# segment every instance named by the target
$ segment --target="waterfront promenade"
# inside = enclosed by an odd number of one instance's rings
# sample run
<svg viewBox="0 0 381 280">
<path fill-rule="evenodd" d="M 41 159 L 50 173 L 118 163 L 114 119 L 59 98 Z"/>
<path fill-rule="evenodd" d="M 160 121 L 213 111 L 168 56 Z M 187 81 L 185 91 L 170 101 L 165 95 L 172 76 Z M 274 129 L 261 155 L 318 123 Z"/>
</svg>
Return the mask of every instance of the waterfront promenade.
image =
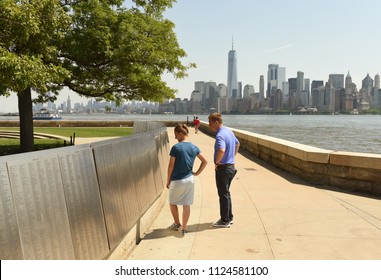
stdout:
<svg viewBox="0 0 381 280">
<path fill-rule="evenodd" d="M 213 149 L 214 139 L 202 133 L 195 134 L 191 127 L 190 140 L 197 145 L 208 159 L 209 163 L 203 173 L 196 178 L 195 201 L 192 207 L 187 234 L 183 237 L 177 232 L 166 229 L 173 222 L 167 202 L 158 214 L 156 219 L 141 241 L 127 259 L 134 260 L 215 260 L 219 259 L 234 260 L 246 259 L 255 260 L 381 260 L 381 199 L 357 194 L 348 193 L 337 189 L 316 187 L 307 183 L 291 174 L 282 171 L 252 157 L 245 152 L 239 153 L 236 164 L 238 172 L 232 183 L 231 190 L 233 202 L 234 224 L 229 228 L 212 228 L 211 224 L 219 219 L 219 204 L 214 178 Z M 169 126 L 168 130 L 171 147 L 175 142 L 173 128 Z M 200 162 L 196 158 L 196 166 Z M 75 144 L 79 144 L 78 138 Z"/>
</svg>

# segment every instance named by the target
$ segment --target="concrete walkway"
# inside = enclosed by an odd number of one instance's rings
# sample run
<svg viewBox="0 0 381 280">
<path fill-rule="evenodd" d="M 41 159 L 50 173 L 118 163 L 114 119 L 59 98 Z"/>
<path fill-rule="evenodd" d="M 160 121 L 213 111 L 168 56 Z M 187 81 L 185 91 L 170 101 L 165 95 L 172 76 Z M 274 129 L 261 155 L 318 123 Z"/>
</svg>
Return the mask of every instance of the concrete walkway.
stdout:
<svg viewBox="0 0 381 280">
<path fill-rule="evenodd" d="M 231 228 L 214 228 L 210 225 L 219 219 L 219 203 L 214 178 L 213 151 L 214 139 L 200 132 L 195 135 L 192 128 L 190 140 L 198 146 L 209 161 L 205 170 L 196 180 L 195 202 L 191 209 L 191 215 L 187 234 L 183 237 L 177 232 L 166 229 L 173 221 L 167 203 L 142 240 L 129 257 L 132 260 L 215 260 L 219 259 L 232 260 L 245 259 L 256 260 L 338 260 L 381 259 L 381 199 L 346 193 L 337 190 L 318 188 L 308 184 L 296 177 L 278 170 L 242 152 L 238 155 L 236 166 L 238 172 L 231 186 L 231 191 L 233 202 L 234 223 Z M 170 145 L 175 144 L 172 128 L 169 128 Z M 196 159 L 197 167 L 200 162 Z"/>
</svg>

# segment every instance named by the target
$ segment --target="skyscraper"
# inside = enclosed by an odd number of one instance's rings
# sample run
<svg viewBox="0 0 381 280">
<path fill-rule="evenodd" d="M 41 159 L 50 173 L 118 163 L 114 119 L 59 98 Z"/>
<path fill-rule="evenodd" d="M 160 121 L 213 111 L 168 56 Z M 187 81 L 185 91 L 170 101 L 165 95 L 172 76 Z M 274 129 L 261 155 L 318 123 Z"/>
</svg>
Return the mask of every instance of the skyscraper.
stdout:
<svg viewBox="0 0 381 280">
<path fill-rule="evenodd" d="M 375 75 L 374 84 L 375 82 L 374 86 L 375 88 L 380 89 L 380 75 L 378 74 Z"/>
<path fill-rule="evenodd" d="M 277 89 L 282 89 L 282 85 L 286 80 L 286 68 L 284 67 L 278 67 L 277 84 Z"/>
<path fill-rule="evenodd" d="M 283 98 L 283 103 L 284 103 L 288 104 L 289 100 L 289 85 L 288 81 L 284 81 L 282 84 L 282 89 L 281 87 L 282 91 L 283 95 L 282 94 Z"/>
<path fill-rule="evenodd" d="M 349 70 L 348 73 L 345 79 L 345 89 L 350 89 L 352 83 L 352 79 L 349 73 Z"/>
<path fill-rule="evenodd" d="M 366 77 L 362 80 L 362 87 L 360 91 L 360 99 L 361 99 L 366 102 L 370 103 L 372 90 L 373 90 L 373 79 L 369 76 L 369 72 Z"/>
<path fill-rule="evenodd" d="M 203 81 L 196 81 L 195 83 L 194 90 L 200 92 L 201 94 L 201 107 L 205 107 L 204 106 L 206 102 L 205 89 L 205 82 Z"/>
<path fill-rule="evenodd" d="M 298 71 L 297 73 L 296 90 L 296 104 L 297 106 L 301 106 L 303 105 L 302 98 L 302 93 L 301 93 L 304 89 L 304 73 L 302 71 Z"/>
<path fill-rule="evenodd" d="M 264 99 L 264 76 L 262 75 L 260 75 L 259 90 L 259 100 L 261 103 Z"/>
<path fill-rule="evenodd" d="M 71 113 L 71 109 L 73 109 L 71 107 L 71 103 L 70 96 L 68 96 L 67 103 L 67 113 Z"/>
<path fill-rule="evenodd" d="M 242 99 L 242 82 L 238 82 L 238 92 L 236 98 L 241 99 Z"/>
<path fill-rule="evenodd" d="M 246 84 L 243 91 L 243 96 L 244 98 L 248 98 L 252 97 L 255 93 L 254 86 L 252 85 Z"/>
<path fill-rule="evenodd" d="M 238 90 L 237 69 L 237 55 L 235 49 L 234 51 L 233 40 L 232 42 L 232 50 L 229 51 L 228 56 L 228 74 L 227 78 L 228 96 L 230 98 L 237 98 L 238 96 Z"/>
<path fill-rule="evenodd" d="M 218 86 L 219 97 L 225 97 L 223 98 L 227 97 L 227 86 L 222 83 L 221 82 Z"/>
<path fill-rule="evenodd" d="M 277 88 L 278 72 L 279 65 L 277 64 L 270 64 L 268 65 L 267 82 L 267 88 L 266 97 L 269 98 L 270 98 L 271 94 L 274 93 Z"/>
<path fill-rule="evenodd" d="M 333 88 L 335 89 L 339 89 L 344 88 L 344 74 L 329 74 L 329 81 Z"/>
<path fill-rule="evenodd" d="M 202 111 L 201 103 L 202 99 L 202 93 L 199 91 L 195 90 L 191 93 L 190 104 L 190 111 L 194 113 L 201 113 Z"/>
</svg>

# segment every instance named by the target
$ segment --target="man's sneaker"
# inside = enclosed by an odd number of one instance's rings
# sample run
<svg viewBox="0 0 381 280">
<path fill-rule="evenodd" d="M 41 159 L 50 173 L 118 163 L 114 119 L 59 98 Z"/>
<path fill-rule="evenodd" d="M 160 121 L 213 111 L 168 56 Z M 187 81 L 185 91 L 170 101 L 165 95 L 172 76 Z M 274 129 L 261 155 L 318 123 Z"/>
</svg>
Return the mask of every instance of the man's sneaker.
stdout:
<svg viewBox="0 0 381 280">
<path fill-rule="evenodd" d="M 174 223 L 168 227 L 168 229 L 175 230 L 179 230 L 181 228 L 181 224 L 176 224 Z"/>
<path fill-rule="evenodd" d="M 184 236 L 185 236 L 187 232 L 185 229 L 180 229 L 179 231 L 183 237 Z"/>
<path fill-rule="evenodd" d="M 230 225 L 233 225 L 233 220 L 230 220 Z"/>
<path fill-rule="evenodd" d="M 221 220 L 219 220 L 211 225 L 213 226 L 211 227 L 229 228 L 231 224 L 230 225 L 230 221 L 225 222 L 220 219 Z"/>
</svg>

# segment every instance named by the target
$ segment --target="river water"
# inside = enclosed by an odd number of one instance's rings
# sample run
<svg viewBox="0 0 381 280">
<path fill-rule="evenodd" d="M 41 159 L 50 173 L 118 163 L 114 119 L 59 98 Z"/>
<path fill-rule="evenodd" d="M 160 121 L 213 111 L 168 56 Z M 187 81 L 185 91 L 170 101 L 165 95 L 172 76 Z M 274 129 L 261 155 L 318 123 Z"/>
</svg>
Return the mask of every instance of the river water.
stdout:
<svg viewBox="0 0 381 280">
<path fill-rule="evenodd" d="M 264 115 L 255 115 L 253 116 L 230 116 L 224 120 L 225 125 L 261 134 L 272 136 L 291 141 L 316 147 L 338 151 L 343 151 L 373 153 L 381 154 L 381 116 L 363 115 Z"/>
<path fill-rule="evenodd" d="M 279 138 L 320 148 L 338 151 L 359 152 L 381 154 L 381 115 L 223 115 L 224 125 L 231 127 Z M 193 115 L 167 115 L 115 114 L 93 114 L 89 115 L 62 115 L 63 120 L 130 120 L 175 121 L 184 122 L 193 120 Z M 198 115 L 199 119 L 208 123 L 208 115 Z M 0 119 L 17 119 L 17 117 L 0 117 Z"/>
</svg>

